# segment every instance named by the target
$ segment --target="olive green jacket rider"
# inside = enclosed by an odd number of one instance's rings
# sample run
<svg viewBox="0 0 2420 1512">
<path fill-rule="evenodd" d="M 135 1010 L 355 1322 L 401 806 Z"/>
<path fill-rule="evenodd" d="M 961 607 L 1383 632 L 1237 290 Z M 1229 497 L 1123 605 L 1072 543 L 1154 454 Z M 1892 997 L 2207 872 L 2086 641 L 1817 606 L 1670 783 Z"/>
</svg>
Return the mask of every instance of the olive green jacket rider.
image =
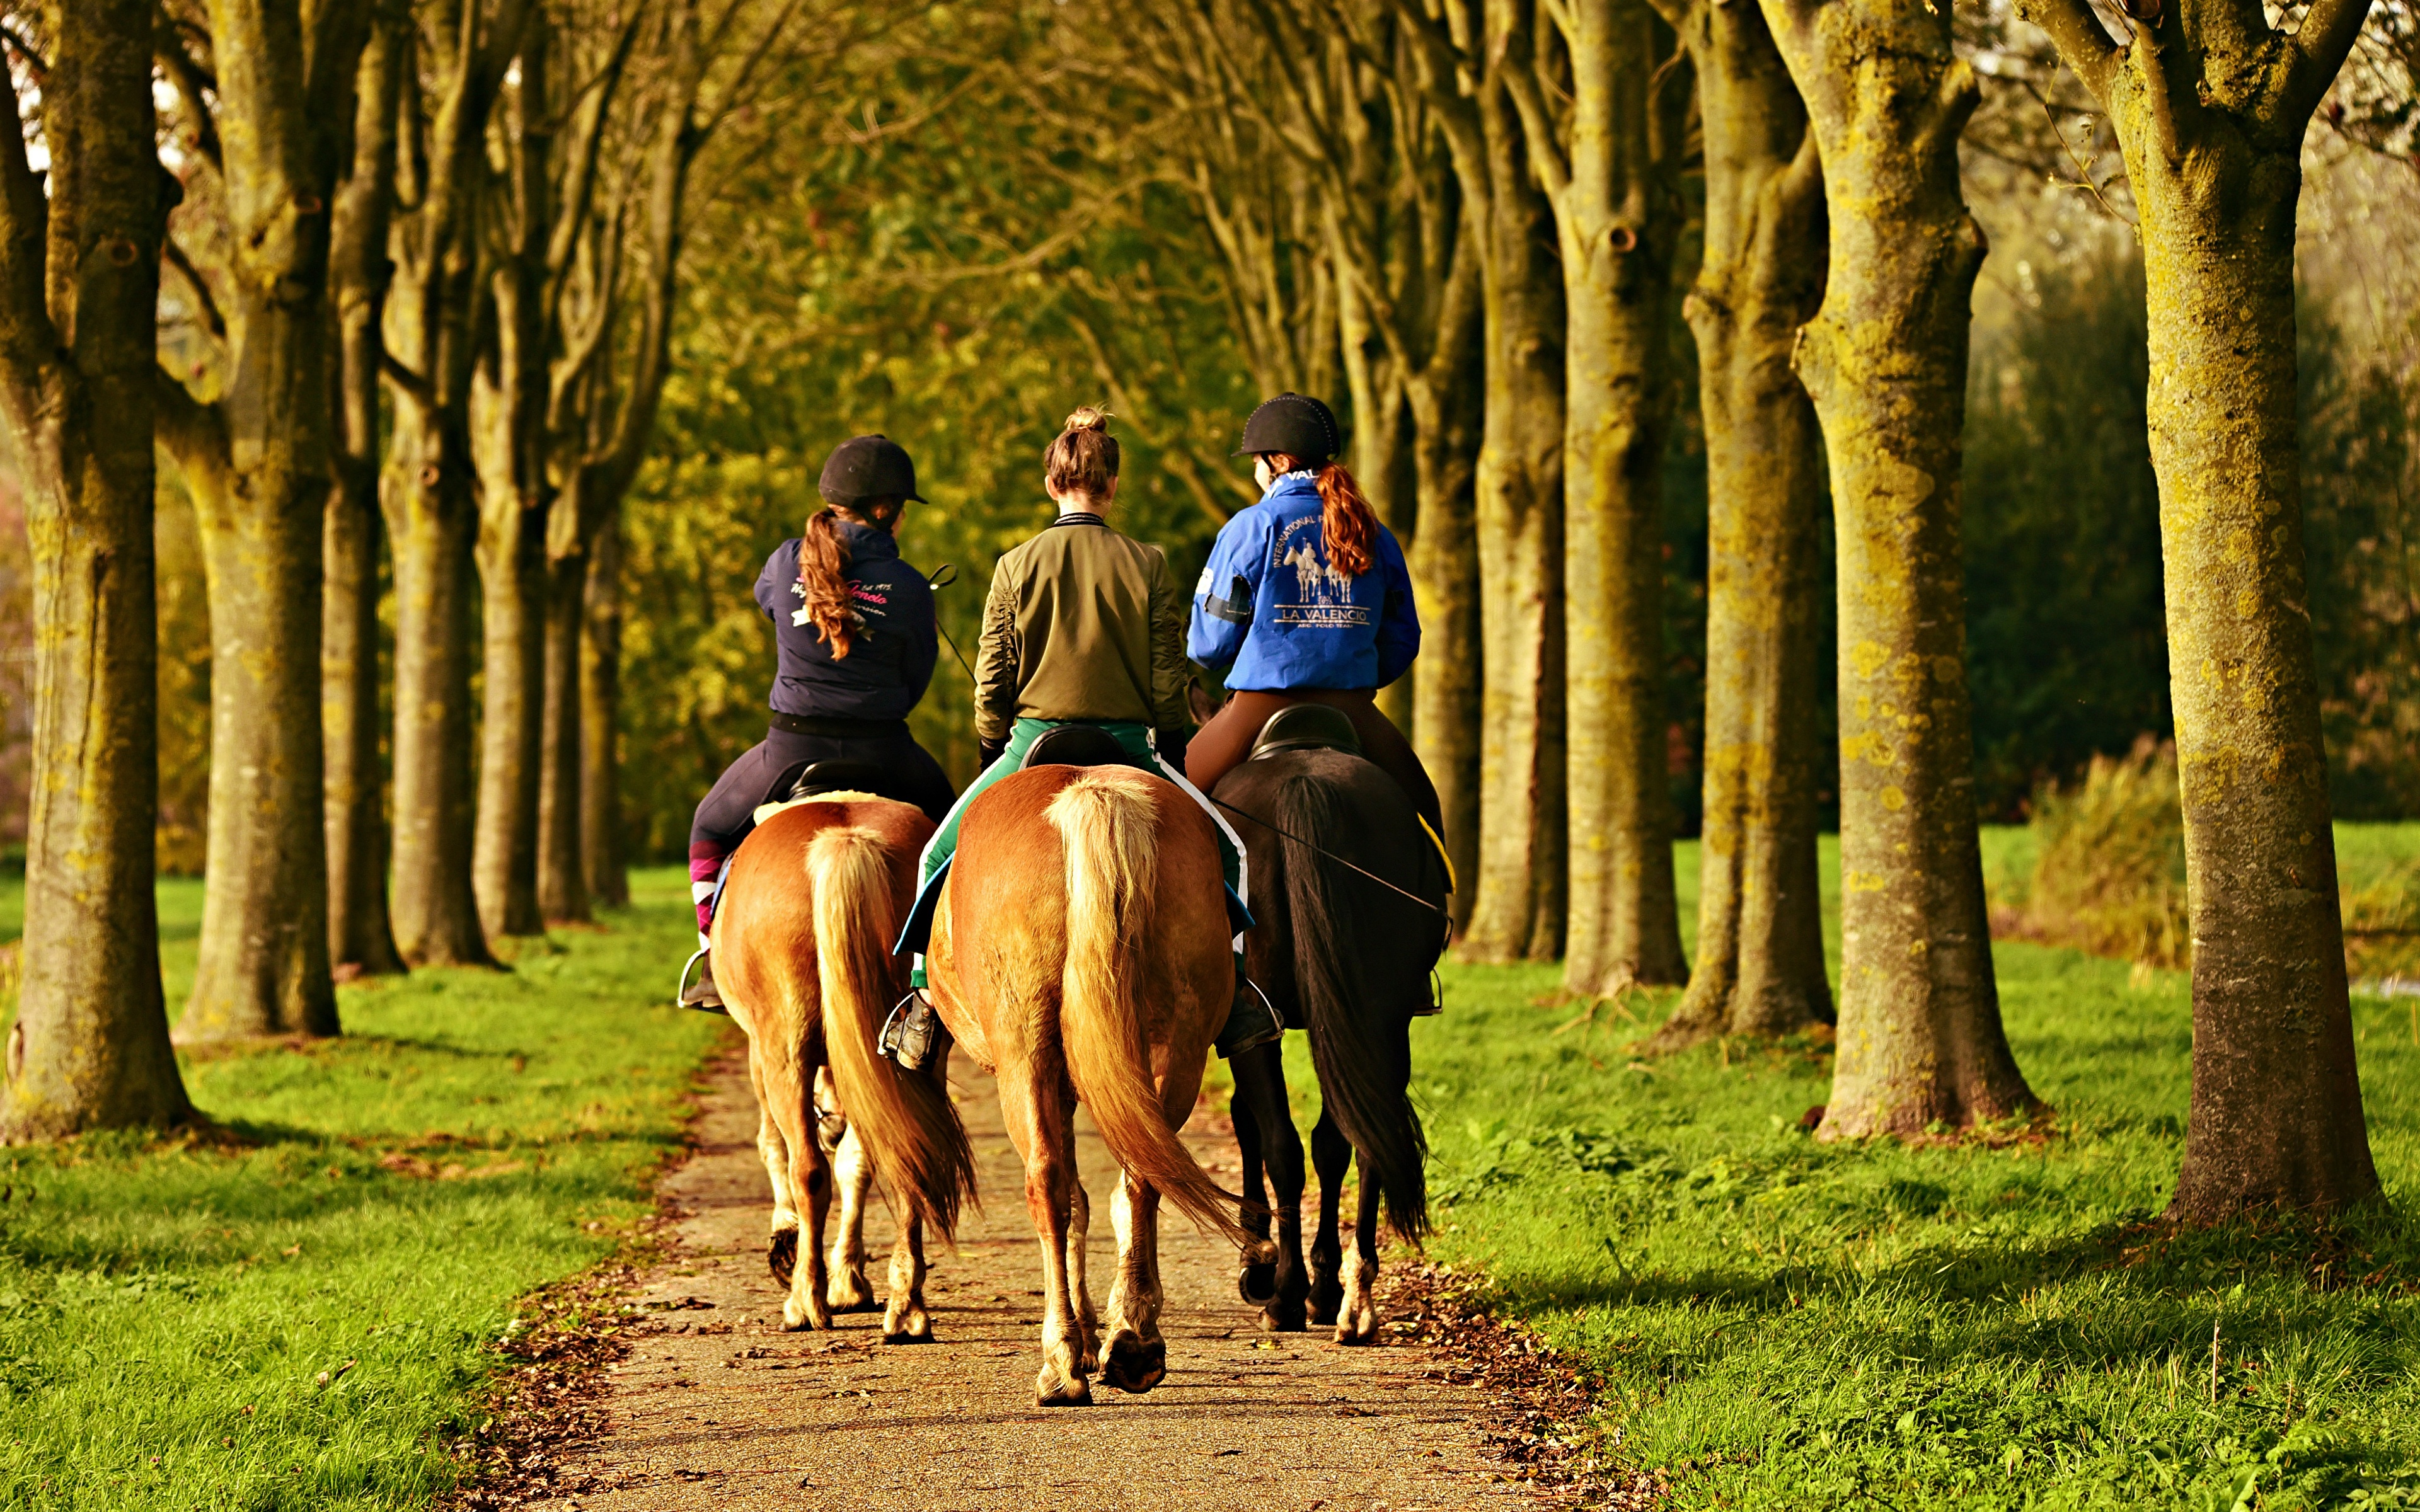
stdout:
<svg viewBox="0 0 2420 1512">
<path fill-rule="evenodd" d="M 1161 729 L 1182 729 L 1190 723 L 1186 701 L 1185 619 L 1188 608 L 1158 548 L 1133 540 L 1088 514 L 1069 514 L 1001 558 L 988 594 L 974 675 L 977 737 L 989 744 L 1006 741 L 1016 719 L 1128 721 Z"/>
</svg>

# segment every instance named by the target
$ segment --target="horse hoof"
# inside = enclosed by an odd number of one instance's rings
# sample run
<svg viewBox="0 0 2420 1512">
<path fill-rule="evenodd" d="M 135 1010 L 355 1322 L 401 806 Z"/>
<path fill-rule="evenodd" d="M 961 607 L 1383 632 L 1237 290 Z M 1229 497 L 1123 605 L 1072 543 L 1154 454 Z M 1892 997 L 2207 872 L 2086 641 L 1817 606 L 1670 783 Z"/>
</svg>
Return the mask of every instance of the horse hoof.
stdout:
<svg viewBox="0 0 2420 1512">
<path fill-rule="evenodd" d="M 1377 1331 L 1374 1314 L 1367 1311 L 1358 1311 L 1337 1321 L 1334 1342 L 1342 1346 L 1358 1346 L 1373 1343 Z"/>
<path fill-rule="evenodd" d="M 830 1331 L 832 1325 L 829 1313 L 820 1313 L 801 1305 L 794 1299 L 785 1299 L 783 1313 L 784 1330 L 792 1332 L 823 1330 Z"/>
<path fill-rule="evenodd" d="M 1103 1371 L 1104 1380 L 1119 1390 L 1138 1395 L 1149 1392 L 1165 1378 L 1166 1347 L 1162 1340 L 1142 1341 L 1131 1335 L 1123 1335 L 1111 1341 Z"/>
<path fill-rule="evenodd" d="M 1305 1307 L 1300 1301 L 1289 1302 L 1278 1302 L 1264 1307 L 1260 1327 L 1265 1332 L 1291 1333 L 1307 1331 L 1307 1319 Z"/>
<path fill-rule="evenodd" d="M 796 1228 L 786 1228 L 772 1234 L 768 1250 L 768 1264 L 773 1279 L 783 1288 L 790 1287 L 794 1278 L 799 1234 Z"/>
<path fill-rule="evenodd" d="M 1309 1295 L 1311 1319 L 1313 1325 L 1324 1328 L 1335 1324 L 1342 1307 L 1343 1296 L 1342 1285 L 1331 1278 L 1321 1278 L 1314 1281 Z"/>
<path fill-rule="evenodd" d="M 1238 1276 L 1238 1288 L 1241 1299 L 1247 1305 L 1263 1306 L 1274 1301 L 1278 1292 L 1277 1265 L 1271 1263 L 1249 1264 L 1241 1268 Z"/>
<path fill-rule="evenodd" d="M 1046 1369 L 1037 1381 L 1037 1405 L 1043 1407 L 1073 1407 L 1093 1405 L 1093 1399 L 1088 1381 L 1079 1376 L 1071 1381 L 1054 1379 L 1052 1373 Z"/>
<path fill-rule="evenodd" d="M 930 1344 L 936 1341 L 928 1323 L 919 1332 L 885 1332 L 882 1341 L 885 1346 Z"/>
</svg>

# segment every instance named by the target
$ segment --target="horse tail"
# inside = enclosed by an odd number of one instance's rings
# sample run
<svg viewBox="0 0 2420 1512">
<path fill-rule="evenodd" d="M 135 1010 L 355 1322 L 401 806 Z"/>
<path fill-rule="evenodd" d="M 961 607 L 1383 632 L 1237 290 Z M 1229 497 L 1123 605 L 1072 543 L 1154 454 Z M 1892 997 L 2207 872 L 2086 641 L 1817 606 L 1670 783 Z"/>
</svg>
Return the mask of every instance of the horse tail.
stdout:
<svg viewBox="0 0 2420 1512">
<path fill-rule="evenodd" d="M 824 1036 L 840 1105 L 864 1143 L 879 1179 L 945 1239 L 953 1238 L 962 1202 L 973 1196 L 975 1180 L 971 1148 L 945 1088 L 930 1076 L 901 1071 L 878 1053 L 878 1036 L 889 1009 L 895 905 L 887 845 L 877 831 L 857 826 L 831 826 L 813 836 L 803 863 L 809 885 Z"/>
<path fill-rule="evenodd" d="M 1170 1126 L 1152 1075 L 1138 991 L 1145 976 L 1145 950 L 1158 880 L 1157 810 L 1149 778 L 1126 768 L 1093 768 L 1081 772 L 1050 800 L 1046 815 L 1064 845 L 1067 947 L 1060 1021 L 1068 1073 L 1110 1151 L 1125 1171 L 1156 1189 L 1198 1224 L 1242 1246 L 1259 1242 L 1233 1216 L 1240 1198 L 1216 1186 Z"/>
<path fill-rule="evenodd" d="M 1410 1067 L 1406 1005 L 1380 1000 L 1372 991 L 1365 962 L 1378 944 L 1355 893 L 1331 887 L 1327 867 L 1305 839 L 1340 837 L 1346 829 L 1330 784 L 1311 775 L 1295 775 L 1281 783 L 1275 796 L 1274 828 L 1282 833 L 1283 876 L 1294 951 L 1295 985 L 1306 1016 L 1309 1041 L 1325 1107 L 1379 1184 L 1389 1226 L 1405 1241 L 1418 1242 L 1429 1229 L 1424 1174 L 1426 1137 L 1407 1094 Z"/>
</svg>

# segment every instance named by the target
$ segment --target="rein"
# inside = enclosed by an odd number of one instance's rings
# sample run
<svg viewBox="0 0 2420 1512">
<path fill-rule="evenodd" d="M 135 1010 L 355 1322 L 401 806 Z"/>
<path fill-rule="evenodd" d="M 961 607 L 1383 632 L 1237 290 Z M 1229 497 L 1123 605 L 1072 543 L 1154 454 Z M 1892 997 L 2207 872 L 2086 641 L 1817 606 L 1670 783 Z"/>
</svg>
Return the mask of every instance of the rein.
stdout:
<svg viewBox="0 0 2420 1512">
<path fill-rule="evenodd" d="M 1450 916 L 1448 911 L 1307 839 L 1285 830 L 1241 808 L 1212 796 L 1211 801 L 1219 807 L 1298 844 L 1402 896 L 1421 907 L 1447 919 L 1449 940 L 1451 933 Z"/>
</svg>

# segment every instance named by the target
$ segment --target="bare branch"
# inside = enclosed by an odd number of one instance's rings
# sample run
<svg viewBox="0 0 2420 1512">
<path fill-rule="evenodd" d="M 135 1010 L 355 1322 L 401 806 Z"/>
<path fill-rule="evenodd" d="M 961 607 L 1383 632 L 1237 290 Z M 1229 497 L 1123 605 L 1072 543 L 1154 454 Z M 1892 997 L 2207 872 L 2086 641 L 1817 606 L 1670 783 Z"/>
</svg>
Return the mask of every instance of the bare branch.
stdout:
<svg viewBox="0 0 2420 1512">
<path fill-rule="evenodd" d="M 39 388 L 40 369 L 61 347 L 60 336 L 47 311 L 45 268 L 49 206 L 41 179 L 30 170 L 16 90 L 0 87 L 0 360 L 7 363 L 6 380 L 24 394 Z"/>
<path fill-rule="evenodd" d="M 2086 0 L 2018 0 L 2018 14 L 2049 36 L 2062 59 L 2105 108 L 2125 51 L 2109 34 Z"/>
<path fill-rule="evenodd" d="M 179 273 L 192 291 L 205 324 L 214 337 L 224 341 L 227 334 L 227 326 L 208 285 L 185 250 L 173 237 L 163 238 L 163 250 L 164 257 Z"/>
<path fill-rule="evenodd" d="M 2287 115 L 2283 124 L 2299 128 L 2318 107 L 2351 52 L 2372 8 L 2372 0 L 2314 0 L 2291 39 L 2293 59 L 2289 85 L 2275 108 Z"/>
</svg>

